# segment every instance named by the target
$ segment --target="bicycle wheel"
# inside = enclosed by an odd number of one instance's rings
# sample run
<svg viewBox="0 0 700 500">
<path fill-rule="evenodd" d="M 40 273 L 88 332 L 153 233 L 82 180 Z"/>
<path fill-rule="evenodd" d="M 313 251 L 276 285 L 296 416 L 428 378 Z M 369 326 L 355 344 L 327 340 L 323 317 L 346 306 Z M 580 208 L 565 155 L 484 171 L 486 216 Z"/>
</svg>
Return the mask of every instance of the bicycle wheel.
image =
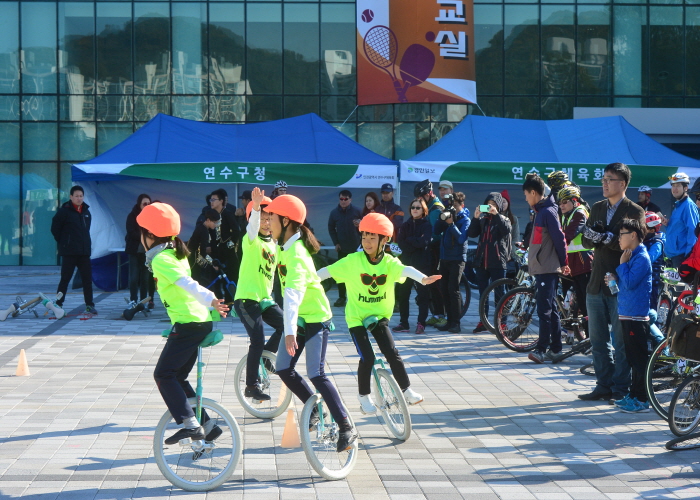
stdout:
<svg viewBox="0 0 700 500">
<path fill-rule="evenodd" d="M 700 448 L 700 432 L 688 435 L 675 438 L 667 442 L 665 446 L 667 450 L 676 451 L 695 449 Z"/>
<path fill-rule="evenodd" d="M 581 374 L 588 376 L 595 376 L 595 370 L 593 364 L 594 363 L 590 363 L 581 367 L 579 370 Z"/>
<path fill-rule="evenodd" d="M 645 374 L 645 383 L 648 400 L 655 412 L 663 419 L 668 422 L 669 406 L 676 390 L 697 363 L 673 356 L 667 349 L 669 339 L 664 339 L 656 348 L 650 357 Z"/>
<path fill-rule="evenodd" d="M 322 477 L 329 480 L 337 480 L 346 478 L 354 467 L 358 453 L 358 444 L 357 439 L 352 445 L 350 449 L 339 453 L 336 450 L 339 431 L 338 424 L 330 419 L 330 411 L 320 394 L 313 394 L 304 405 L 299 425 L 300 429 L 300 436 L 302 447 L 311 466 Z M 310 427 L 309 423 L 312 409 L 320 403 L 320 414 L 324 415 L 323 424 L 320 422 Z M 352 419 L 348 411 L 348 417 L 352 424 Z"/>
<path fill-rule="evenodd" d="M 693 376 L 685 379 L 676 391 L 671 401 L 669 409 L 669 426 L 672 432 L 677 436 L 685 436 L 693 432 L 697 427 L 700 422 L 700 378 Z"/>
<path fill-rule="evenodd" d="M 656 324 L 662 332 L 665 332 L 668 324 L 668 320 L 670 315 L 670 312 L 673 306 L 673 301 L 671 297 L 668 293 L 664 292 L 660 294 L 657 307 L 657 317 Z"/>
<path fill-rule="evenodd" d="M 492 292 L 499 286 L 513 287 L 519 284 L 517 280 L 510 278 L 501 278 L 490 283 L 488 287 L 484 291 L 479 298 L 479 302 L 478 309 L 480 321 L 491 333 L 496 334 L 496 330 L 485 311 L 486 304 L 489 299 Z M 496 307 L 495 296 L 493 306 Z"/>
<path fill-rule="evenodd" d="M 214 441 L 199 441 L 183 440 L 173 445 L 164 444 L 165 439 L 179 430 L 181 426 L 176 424 L 169 411 L 162 416 L 155 430 L 153 449 L 156 462 L 163 475 L 174 485 L 188 491 L 208 491 L 221 485 L 231 476 L 241 456 L 242 448 L 242 437 L 236 420 L 222 405 L 210 399 L 202 398 L 202 407 L 222 432 Z M 190 398 L 189 402 L 194 407 L 196 403 L 196 398 Z"/>
<path fill-rule="evenodd" d="M 247 412 L 256 417 L 270 419 L 281 415 L 288 407 L 292 398 L 292 393 L 273 371 L 276 364 L 276 354 L 268 351 L 264 351 L 261 360 L 264 366 L 259 366 L 258 374 L 261 391 L 270 396 L 270 400 L 258 403 L 251 398 L 246 398 L 244 394 L 246 386 L 246 378 L 247 354 L 240 360 L 236 368 L 234 377 L 236 396 L 243 407 Z"/>
<path fill-rule="evenodd" d="M 374 397 L 376 405 L 380 410 L 385 423 L 397 439 L 405 441 L 410 437 L 412 426 L 411 418 L 407 403 L 400 388 L 394 378 L 386 369 L 376 368 L 377 378 L 373 378 L 374 382 Z"/>
<path fill-rule="evenodd" d="M 533 322 L 533 315 L 536 308 L 535 289 L 528 287 L 516 287 L 505 294 L 498 303 L 494 317 L 494 323 L 496 327 L 496 335 L 503 345 L 516 352 L 527 352 L 535 349 L 539 336 L 539 321 Z"/>
<path fill-rule="evenodd" d="M 462 299 L 462 310 L 460 315 L 460 319 L 465 315 L 469 308 L 471 300 L 471 287 L 467 278 L 463 273 L 459 283 L 460 292 Z"/>
</svg>

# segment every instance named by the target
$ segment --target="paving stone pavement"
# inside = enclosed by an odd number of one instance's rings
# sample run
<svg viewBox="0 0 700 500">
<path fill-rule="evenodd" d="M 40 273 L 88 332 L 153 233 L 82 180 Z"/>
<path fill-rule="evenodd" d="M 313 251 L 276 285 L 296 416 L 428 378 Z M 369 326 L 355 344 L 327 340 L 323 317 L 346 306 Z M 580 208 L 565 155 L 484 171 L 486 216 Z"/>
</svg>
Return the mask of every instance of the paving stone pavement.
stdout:
<svg viewBox="0 0 700 500">
<path fill-rule="evenodd" d="M 620 413 L 607 404 L 580 402 L 575 395 L 591 390 L 594 380 L 578 372 L 588 358 L 577 356 L 559 365 L 534 365 L 523 355 L 507 350 L 490 334 L 447 334 L 428 328 L 426 335 L 396 334 L 396 343 L 406 363 L 413 387 L 426 398 L 422 405 L 411 407 L 414 433 L 406 443 L 395 440 L 386 430 L 380 417 L 360 415 L 356 395 L 357 356 L 339 308 L 334 310 L 337 329 L 331 336 L 328 351 L 328 370 L 355 419 L 360 435 L 360 459 L 347 480 L 332 482 L 319 478 L 308 465 L 302 450 L 279 448 L 285 417 L 270 421 L 249 417 L 241 408 L 232 389 L 235 366 L 247 350 L 247 336 L 238 319 L 221 321 L 220 328 L 227 334 L 223 343 L 205 351 L 205 395 L 223 403 L 238 420 L 244 439 L 244 454 L 231 479 L 218 490 L 204 494 L 187 493 L 172 487 L 159 473 L 152 454 L 152 433 L 165 407 L 151 376 L 163 343 L 159 332 L 169 326 L 160 303 L 149 319 L 140 314 L 130 323 L 120 319 L 125 293 L 96 293 L 98 316 L 84 321 L 77 315 L 83 308 L 81 292 L 70 291 L 65 304 L 71 315 L 60 321 L 26 314 L 0 324 L 0 498 L 55 499 L 106 499 L 179 497 L 241 499 L 452 499 L 633 499 L 700 498 L 700 451 L 667 452 L 663 445 L 672 437 L 667 425 L 653 413 L 634 415 Z M 10 305 L 16 294 L 53 293 L 59 278 L 59 268 L 0 268 L 0 310 Z M 31 377 L 14 377 L 20 347 L 26 349 Z M 475 298 L 462 326 L 469 333 L 477 322 Z M 337 295 L 333 289 L 328 295 L 333 302 Z"/>
</svg>

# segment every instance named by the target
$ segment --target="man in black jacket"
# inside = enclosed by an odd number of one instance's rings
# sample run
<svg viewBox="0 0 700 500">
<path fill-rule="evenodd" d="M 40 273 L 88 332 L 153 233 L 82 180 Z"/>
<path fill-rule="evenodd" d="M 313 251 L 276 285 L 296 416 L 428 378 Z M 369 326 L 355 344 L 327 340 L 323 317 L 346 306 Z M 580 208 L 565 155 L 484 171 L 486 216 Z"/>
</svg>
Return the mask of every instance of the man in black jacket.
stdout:
<svg viewBox="0 0 700 500">
<path fill-rule="evenodd" d="M 88 205 L 83 202 L 84 192 L 83 187 L 75 185 L 70 189 L 70 200 L 63 204 L 52 219 L 51 233 L 58 244 L 58 253 L 62 258 L 61 278 L 57 291 L 64 295 L 55 304 L 61 307 L 66 297 L 68 285 L 76 267 L 80 273 L 82 281 L 84 298 L 86 306 L 85 312 L 93 315 L 97 314 L 93 299 L 92 279 L 90 258 L 91 252 L 91 239 L 90 235 L 91 217 Z"/>
<path fill-rule="evenodd" d="M 331 211 L 328 222 L 328 231 L 340 259 L 351 253 L 356 252 L 361 242 L 360 235 L 358 227 L 361 216 L 360 210 L 351 204 L 352 196 L 350 190 L 342 190 L 339 195 L 339 205 Z M 338 283 L 339 299 L 334 303 L 334 307 L 344 307 L 347 301 L 345 283 Z"/>
</svg>

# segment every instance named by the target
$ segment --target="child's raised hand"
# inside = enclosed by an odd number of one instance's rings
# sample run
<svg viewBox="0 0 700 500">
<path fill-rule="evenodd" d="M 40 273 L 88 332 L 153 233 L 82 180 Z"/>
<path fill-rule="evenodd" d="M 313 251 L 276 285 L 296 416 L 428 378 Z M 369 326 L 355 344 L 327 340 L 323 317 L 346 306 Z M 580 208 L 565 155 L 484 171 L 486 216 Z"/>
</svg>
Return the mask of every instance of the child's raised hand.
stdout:
<svg viewBox="0 0 700 500">
<path fill-rule="evenodd" d="M 227 316 L 227 312 L 230 310 L 228 306 L 224 303 L 224 299 L 216 299 L 212 300 L 211 305 L 221 316 L 225 318 Z"/>
<path fill-rule="evenodd" d="M 264 191 L 259 188 L 260 187 L 256 187 L 252 190 L 251 197 L 251 198 L 253 202 L 253 208 L 258 212 L 260 208 L 260 204 L 263 202 L 264 198 Z"/>
<path fill-rule="evenodd" d="M 431 276 L 427 276 L 422 279 L 421 283 L 424 285 L 428 285 L 433 283 L 440 279 L 441 279 L 441 275 L 433 275 Z"/>
</svg>

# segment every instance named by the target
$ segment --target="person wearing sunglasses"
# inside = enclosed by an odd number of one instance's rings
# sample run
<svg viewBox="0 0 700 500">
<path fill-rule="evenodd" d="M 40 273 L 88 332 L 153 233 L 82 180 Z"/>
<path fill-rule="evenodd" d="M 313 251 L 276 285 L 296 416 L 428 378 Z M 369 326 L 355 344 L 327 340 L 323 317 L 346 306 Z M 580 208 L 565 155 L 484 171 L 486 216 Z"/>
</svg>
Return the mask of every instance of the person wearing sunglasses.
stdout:
<svg viewBox="0 0 700 500">
<path fill-rule="evenodd" d="M 389 363 L 393 375 L 403 392 L 408 404 L 419 404 L 424 398 L 412 389 L 403 361 L 395 345 L 388 323 L 393 312 L 395 283 L 404 283 L 407 277 L 419 282 L 421 286 L 430 284 L 440 279 L 439 275 L 427 276 L 411 266 L 405 266 L 396 258 L 384 252 L 384 248 L 393 234 L 394 228 L 390 220 L 382 214 L 370 213 L 363 218 L 359 226 L 362 237 L 362 252 L 355 252 L 327 267 L 320 269 L 317 273 L 321 280 L 332 278 L 339 282 L 344 282 L 348 290 L 350 299 L 345 309 L 345 315 L 347 324 L 360 358 L 358 369 L 358 396 L 362 413 L 371 415 L 377 411 L 370 397 L 371 389 L 371 375 L 375 360 L 375 356 L 368 334 L 372 334 L 380 350 Z"/>
<path fill-rule="evenodd" d="M 649 358 L 647 340 L 649 333 L 649 309 L 652 285 L 652 265 L 643 240 L 647 229 L 636 219 L 622 219 L 619 232 L 619 245 L 622 252 L 616 271 L 605 276 L 606 285 L 614 278 L 619 290 L 617 294 L 618 314 L 622 327 L 626 357 L 632 369 L 632 378 L 629 392 L 614 402 L 623 413 L 642 413 L 650 411 L 647 398 L 645 373 Z"/>
<path fill-rule="evenodd" d="M 415 198 L 409 206 L 410 219 L 403 223 L 398 231 L 397 243 L 402 251 L 400 258 L 402 264 L 414 267 L 424 274 L 429 274 L 431 266 L 429 246 L 432 238 L 432 228 L 428 217 L 428 208 L 423 198 Z M 408 280 L 403 283 L 398 283 L 396 291 L 396 297 L 399 308 L 400 320 L 398 325 L 391 330 L 395 333 L 404 333 L 410 331 L 408 318 L 410 308 L 409 303 L 411 291 L 414 287 L 413 282 Z M 424 334 L 429 311 L 430 295 L 429 288 L 422 286 L 416 286 L 417 296 L 418 314 L 415 334 Z"/>
<path fill-rule="evenodd" d="M 359 209 L 352 205 L 352 195 L 350 191 L 346 189 L 339 192 L 339 201 L 338 206 L 331 211 L 328 221 L 328 231 L 338 256 L 339 260 L 356 251 L 360 243 L 360 234 L 358 230 L 358 226 L 362 217 Z M 338 283 L 338 298 L 333 305 L 336 307 L 344 307 L 347 301 L 346 288 L 344 283 Z"/>
</svg>

